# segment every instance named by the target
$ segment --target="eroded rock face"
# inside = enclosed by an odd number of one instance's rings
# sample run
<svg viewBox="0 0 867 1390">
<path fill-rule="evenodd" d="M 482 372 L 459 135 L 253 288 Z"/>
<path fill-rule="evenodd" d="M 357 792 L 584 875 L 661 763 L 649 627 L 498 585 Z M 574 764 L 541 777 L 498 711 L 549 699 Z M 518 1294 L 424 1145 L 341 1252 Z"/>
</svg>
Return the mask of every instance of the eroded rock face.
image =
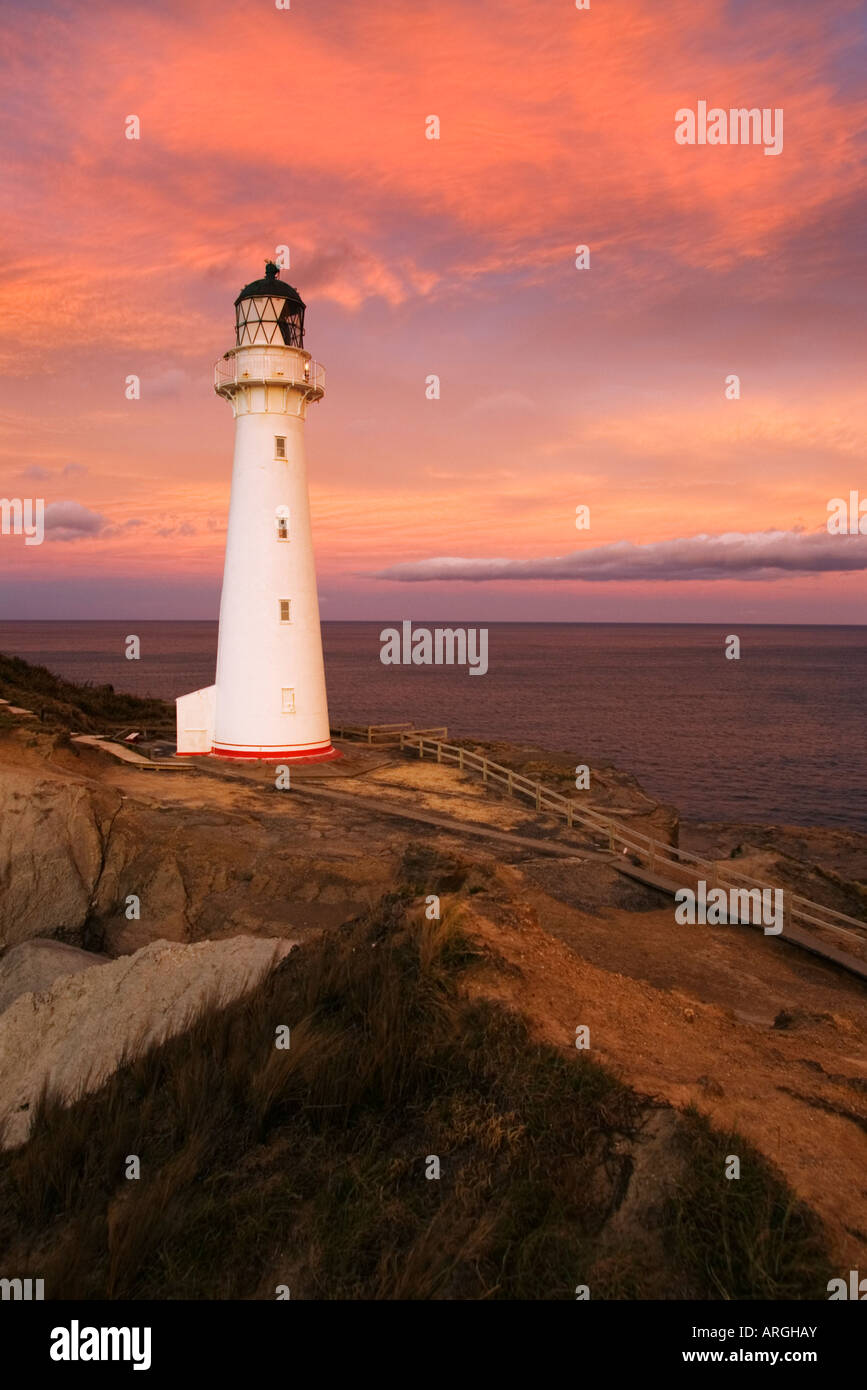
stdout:
<svg viewBox="0 0 867 1390">
<path fill-rule="evenodd" d="M 380 844 L 378 854 L 367 853 L 344 831 L 334 835 L 323 810 L 320 830 L 292 820 L 264 801 L 257 806 L 154 804 L 149 781 L 140 800 L 134 774 L 128 792 L 98 781 L 99 762 L 87 763 L 84 778 L 61 766 L 53 767 L 51 746 L 43 747 L 6 743 L 0 754 L 0 950 L 40 936 L 113 956 L 132 953 L 156 939 L 184 942 L 231 937 L 243 933 L 290 938 L 341 924 L 359 913 L 387 888 L 397 856 Z"/>
<path fill-rule="evenodd" d="M 330 856 L 325 846 L 316 854 L 295 833 L 295 827 L 265 810 L 259 816 L 175 807 L 161 809 L 125 801 L 122 814 L 115 821 L 95 901 L 94 920 L 98 925 L 97 941 L 111 956 L 131 952 L 156 938 L 187 942 L 232 936 L 243 933 L 296 937 L 309 931 L 338 925 L 365 909 L 368 893 L 375 898 L 389 882 L 389 857 L 364 859 L 343 844 Z M 138 897 L 138 917 L 128 916 L 127 897 Z"/>
<path fill-rule="evenodd" d="M 93 789 L 63 779 L 40 776 L 27 767 L 0 767 L 0 947 L 10 946 L 34 936 L 45 936 L 85 921 L 93 889 L 99 878 L 105 836 L 121 798 L 109 789 Z"/>
<path fill-rule="evenodd" d="M 156 939 L 188 943 L 246 934 L 293 939 L 349 921 L 392 887 L 406 838 L 406 828 L 386 821 L 371 829 L 368 809 L 316 801 L 283 799 L 260 784 L 202 777 L 162 780 L 166 775 L 125 769 L 121 775 L 108 755 L 58 748 L 46 736 L 25 746 L 20 739 L 5 743 L 0 759 L 0 949 L 36 937 L 48 937 L 114 957 L 135 952 Z M 606 769 L 597 779 L 592 796 L 617 809 L 627 827 L 676 840 L 677 823 L 620 775 Z M 574 768 L 564 756 L 549 768 L 538 761 L 534 750 L 517 750 L 528 770 L 567 788 L 574 783 Z M 405 787 L 401 797 L 414 803 L 423 793 Z"/>
<path fill-rule="evenodd" d="M 58 978 L 46 992 L 21 994 L 0 1016 L 0 1128 L 3 1148 L 24 1144 L 30 1132 L 32 1111 L 45 1083 L 67 1102 L 78 1094 L 96 1090 L 115 1071 L 125 1053 L 184 1031 L 195 1013 L 212 998 L 228 1002 L 245 992 L 293 948 L 294 942 L 262 938 L 237 937 L 229 940 L 183 945 L 157 940 L 132 955 Z"/>
<path fill-rule="evenodd" d="M 0 957 L 0 1014 L 19 996 L 26 993 L 41 993 L 49 989 L 57 979 L 107 962 L 109 957 L 90 952 L 53 940 L 34 939 L 14 945 Z"/>
</svg>

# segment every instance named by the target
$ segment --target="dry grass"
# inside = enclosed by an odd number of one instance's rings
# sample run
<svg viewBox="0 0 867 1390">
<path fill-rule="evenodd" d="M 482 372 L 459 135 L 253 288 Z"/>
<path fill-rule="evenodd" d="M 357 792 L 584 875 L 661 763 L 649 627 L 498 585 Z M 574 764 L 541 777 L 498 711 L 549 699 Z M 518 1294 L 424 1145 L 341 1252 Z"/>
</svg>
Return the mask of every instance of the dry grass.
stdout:
<svg viewBox="0 0 867 1390">
<path fill-rule="evenodd" d="M 647 1110 L 641 1098 L 581 1052 L 558 1052 L 532 1042 L 522 1018 L 466 996 L 460 982 L 480 951 L 455 906 L 428 923 L 410 888 L 386 897 L 365 919 L 301 947 L 242 1001 L 205 1011 L 187 1032 L 132 1060 L 99 1092 L 66 1109 L 43 1098 L 27 1146 L 0 1157 L 0 1245 L 3 1267 L 44 1277 L 49 1298 L 274 1298 L 276 1284 L 290 1283 L 293 1299 L 563 1299 L 588 1282 L 594 1297 L 817 1297 L 827 1277 L 819 1227 L 757 1155 L 745 1183 L 721 1182 L 720 1153 L 747 1151 L 688 1115 L 680 1137 L 693 1163 L 660 1232 L 661 1262 L 649 1280 L 628 1266 L 594 1268 L 598 1240 L 630 1181 L 630 1143 Z M 123 1176 L 130 1153 L 141 1158 L 140 1181 Z M 273 1045 L 280 1024 L 292 1028 L 289 1051 Z M 424 1176 L 429 1155 L 441 1159 L 440 1180 Z"/>
<path fill-rule="evenodd" d="M 20 658 L 0 653 L 0 695 L 15 704 L 33 710 L 49 728 L 61 728 L 97 732 L 107 727 L 135 723 L 153 728 L 173 727 L 174 707 L 161 700 L 143 698 L 116 692 L 111 685 L 78 684 L 64 680 L 42 666 L 33 665 Z"/>
</svg>

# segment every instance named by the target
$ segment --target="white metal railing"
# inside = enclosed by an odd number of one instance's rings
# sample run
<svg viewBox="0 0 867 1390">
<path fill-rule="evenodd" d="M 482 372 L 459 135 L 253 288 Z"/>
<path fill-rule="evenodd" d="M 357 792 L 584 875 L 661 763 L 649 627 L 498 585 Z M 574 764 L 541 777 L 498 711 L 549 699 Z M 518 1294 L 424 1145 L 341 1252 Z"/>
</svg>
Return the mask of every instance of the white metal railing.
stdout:
<svg viewBox="0 0 867 1390">
<path fill-rule="evenodd" d="M 231 353 L 216 362 L 214 372 L 215 389 L 240 383 L 266 381 L 281 385 L 306 386 L 318 394 L 325 391 L 325 368 L 314 360 L 292 350 L 263 348 L 255 351 L 245 349 L 238 353 Z"/>
<path fill-rule="evenodd" d="M 622 825 L 617 819 L 586 808 L 568 798 L 485 757 L 454 745 L 447 744 L 416 730 L 399 733 L 401 749 L 414 749 L 422 760 L 427 753 L 439 763 L 454 763 L 462 771 L 480 771 L 484 783 L 499 783 L 511 795 L 522 795 L 532 800 L 537 811 L 551 811 L 564 817 L 569 828 L 580 826 L 607 843 L 609 850 L 632 853 L 650 873 L 659 870 L 682 875 L 691 883 L 703 878 L 713 887 L 738 887 L 761 889 L 775 887 L 740 873 L 728 864 L 711 861 Z M 863 944 L 867 941 L 867 923 L 785 891 L 783 896 L 785 920 L 791 924 L 817 927 L 856 939 Z"/>
</svg>

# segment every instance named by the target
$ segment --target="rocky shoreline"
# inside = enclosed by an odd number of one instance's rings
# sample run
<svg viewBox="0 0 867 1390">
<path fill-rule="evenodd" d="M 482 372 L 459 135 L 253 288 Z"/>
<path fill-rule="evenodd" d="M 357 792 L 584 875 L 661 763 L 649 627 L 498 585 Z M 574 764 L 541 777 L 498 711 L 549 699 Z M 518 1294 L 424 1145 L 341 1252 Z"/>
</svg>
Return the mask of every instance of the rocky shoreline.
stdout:
<svg viewBox="0 0 867 1390">
<path fill-rule="evenodd" d="M 183 1036 L 198 1012 L 245 997 L 283 960 L 352 930 L 397 889 L 422 908 L 432 893 L 458 910 L 482 953 L 463 988 L 521 1014 L 534 1037 L 568 1053 L 579 1021 L 590 1026 L 595 1058 L 636 1091 L 680 1112 L 692 1104 L 720 1127 L 740 1130 L 820 1217 L 838 1259 L 867 1263 L 867 1199 L 860 1178 L 867 1155 L 867 997 L 859 981 L 762 935 L 729 928 L 676 927 L 669 898 L 652 887 L 630 880 L 576 842 L 574 856 L 551 857 L 535 846 L 570 843 L 562 825 L 444 765 L 347 745 L 345 762 L 299 777 L 289 794 L 277 790 L 267 764 L 239 770 L 216 764 L 166 773 L 140 770 L 71 739 L 51 714 L 41 721 L 7 718 L 0 723 L 0 881 L 0 1116 L 7 1150 L 23 1152 L 46 1085 L 67 1106 L 104 1089 L 133 1052 Z M 611 767 L 592 767 L 592 805 L 713 860 L 737 859 L 747 870 L 864 921 L 867 916 L 867 836 L 839 830 L 681 823 L 674 808 L 656 805 L 630 775 Z M 463 744 L 560 790 L 573 780 L 576 758 L 526 746 Z"/>
</svg>

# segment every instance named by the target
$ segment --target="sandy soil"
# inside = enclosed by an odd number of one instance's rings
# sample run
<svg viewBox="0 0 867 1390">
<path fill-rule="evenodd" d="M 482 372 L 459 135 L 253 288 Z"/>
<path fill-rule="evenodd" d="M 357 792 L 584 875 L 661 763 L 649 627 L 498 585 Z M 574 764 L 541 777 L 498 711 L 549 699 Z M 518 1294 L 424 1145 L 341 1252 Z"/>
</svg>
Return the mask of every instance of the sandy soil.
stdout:
<svg viewBox="0 0 867 1390">
<path fill-rule="evenodd" d="M 694 1101 L 720 1126 L 735 1126 L 782 1169 L 792 1186 L 825 1217 L 843 1269 L 867 1267 L 867 992 L 860 981 L 762 933 L 739 927 L 678 927 L 670 899 L 625 879 L 603 862 L 559 861 L 528 851 L 505 856 L 453 831 L 434 832 L 345 803 L 275 794 L 271 769 L 250 769 L 242 775 L 135 771 L 96 751 L 55 750 L 47 763 L 44 749 L 3 741 L 0 764 L 40 780 L 94 787 L 136 809 L 145 825 L 155 815 L 205 834 L 212 823 L 222 835 L 280 844 L 309 858 L 309 875 L 325 874 L 328 861 L 339 855 L 349 869 L 380 865 L 386 877 L 410 841 L 442 845 L 471 863 L 484 890 L 468 900 L 494 956 L 509 966 L 481 966 L 472 977 L 472 989 L 497 996 L 529 1015 L 539 1035 L 562 1047 L 572 1047 L 576 1025 L 589 1024 L 593 1051 L 639 1090 L 679 1106 Z M 550 837 L 550 822 L 533 818 L 531 808 L 489 796 L 476 779 L 434 764 L 377 757 L 326 783 L 337 791 L 446 814 L 468 823 Z M 781 831 L 780 849 L 799 852 L 844 879 L 850 859 L 860 872 L 860 843 L 843 832 Z M 703 826 L 691 832 L 702 853 L 727 853 L 738 840 L 738 827 Z M 750 843 L 773 843 L 750 826 Z"/>
<path fill-rule="evenodd" d="M 521 974 L 490 967 L 477 973 L 474 988 L 502 999 L 531 1017 L 541 1038 L 570 1048 L 577 1024 L 588 1024 L 593 1052 L 640 1091 L 680 1106 L 694 1102 L 720 1126 L 736 1127 L 782 1169 L 793 1188 L 823 1215 L 845 1268 L 867 1265 L 867 991 L 853 980 L 765 937 L 736 928 L 677 927 L 670 910 L 590 914 L 559 901 L 538 887 L 534 864 L 499 870 L 504 892 L 480 926 L 492 949 Z M 788 1027 L 774 1028 L 774 1020 L 785 1010 L 792 1018 Z"/>
</svg>

